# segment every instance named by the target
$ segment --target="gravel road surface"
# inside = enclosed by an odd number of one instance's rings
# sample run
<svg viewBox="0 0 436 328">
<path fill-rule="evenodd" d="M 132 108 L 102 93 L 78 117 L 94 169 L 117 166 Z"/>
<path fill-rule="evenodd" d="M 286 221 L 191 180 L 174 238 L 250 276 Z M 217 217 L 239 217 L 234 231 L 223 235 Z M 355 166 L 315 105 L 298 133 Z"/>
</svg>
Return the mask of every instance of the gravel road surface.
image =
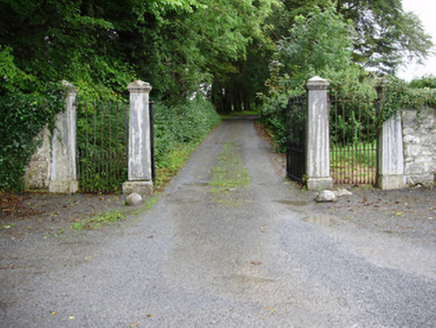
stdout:
<svg viewBox="0 0 436 328">
<path fill-rule="evenodd" d="M 48 241 L 34 242 L 32 259 L 25 266 L 19 266 L 21 256 L 19 243 L 1 245 L 2 259 L 13 259 L 16 267 L 0 269 L 0 327 L 337 327 L 436 327 L 436 271 L 435 222 L 425 217 L 425 229 L 431 233 L 417 239 L 407 235 L 397 234 L 394 228 L 371 229 L 361 222 L 373 212 L 350 212 L 343 206 L 341 210 L 330 204 L 314 204 L 312 193 L 303 192 L 284 179 L 267 143 L 256 134 L 252 118 L 225 120 L 198 149 L 163 194 L 154 208 L 126 226 L 88 232 L 54 244 Z M 218 194 L 210 184 L 226 143 L 233 145 L 234 155 L 240 156 L 250 179 L 248 186 L 234 186 Z M 396 217 L 384 219 L 389 224 Z"/>
</svg>

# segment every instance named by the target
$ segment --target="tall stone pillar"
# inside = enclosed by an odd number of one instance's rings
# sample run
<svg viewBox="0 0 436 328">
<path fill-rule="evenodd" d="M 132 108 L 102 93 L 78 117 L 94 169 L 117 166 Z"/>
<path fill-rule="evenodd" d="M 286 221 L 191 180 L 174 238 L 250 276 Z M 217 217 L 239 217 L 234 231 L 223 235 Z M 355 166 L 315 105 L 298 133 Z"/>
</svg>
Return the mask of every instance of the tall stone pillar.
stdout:
<svg viewBox="0 0 436 328">
<path fill-rule="evenodd" d="M 311 79 L 306 83 L 307 95 L 307 108 L 306 131 L 306 164 L 307 186 L 308 190 L 316 190 L 331 189 L 333 186 L 333 180 L 330 176 L 330 156 L 329 149 L 330 145 L 329 128 L 329 117 L 328 96 L 327 91 L 329 83 L 325 80 L 317 76 Z"/>
<path fill-rule="evenodd" d="M 152 193 L 153 189 L 152 176 L 152 169 L 150 129 L 149 100 L 149 94 L 151 87 L 149 83 L 138 80 L 129 84 L 128 88 L 130 95 L 129 139 L 128 160 L 128 181 L 123 184 L 123 194 L 129 194 L 135 192 L 144 196 Z"/>
<path fill-rule="evenodd" d="M 381 189 L 385 190 L 396 189 L 401 189 L 406 187 L 406 177 L 404 174 L 405 169 L 403 147 L 403 138 L 401 117 L 399 111 L 396 114 L 384 122 L 378 136 L 377 145 L 377 186 Z M 376 88 L 379 100 L 384 100 L 384 94 L 383 89 L 385 85 L 383 82 Z"/>
<path fill-rule="evenodd" d="M 52 138 L 52 156 L 50 180 L 49 185 L 49 191 L 56 193 L 74 193 L 78 191 L 78 187 L 76 163 L 76 147 L 77 123 L 75 99 L 77 95 L 77 89 L 71 84 L 64 80 L 62 83 L 65 88 L 67 93 L 65 110 L 57 114 L 56 121 L 56 126 Z"/>
</svg>

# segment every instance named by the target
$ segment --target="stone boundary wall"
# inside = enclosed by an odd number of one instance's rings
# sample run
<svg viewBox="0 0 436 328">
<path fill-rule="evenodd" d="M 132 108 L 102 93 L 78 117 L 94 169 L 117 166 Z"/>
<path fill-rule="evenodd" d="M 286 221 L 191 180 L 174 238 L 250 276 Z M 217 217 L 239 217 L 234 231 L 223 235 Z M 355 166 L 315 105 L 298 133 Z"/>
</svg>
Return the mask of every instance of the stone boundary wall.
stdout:
<svg viewBox="0 0 436 328">
<path fill-rule="evenodd" d="M 41 141 L 42 138 L 42 144 L 37 148 L 35 152 L 32 156 L 29 165 L 27 166 L 24 178 L 24 184 L 26 189 L 35 190 L 48 188 L 50 179 L 51 159 L 51 134 L 47 126 L 36 136 L 35 142 Z"/>
<path fill-rule="evenodd" d="M 418 111 L 413 109 L 406 109 L 401 111 L 402 120 L 403 140 L 405 168 L 404 173 L 407 185 L 414 185 L 418 183 L 426 184 L 435 182 L 436 162 L 436 110 L 427 108 L 418 113 Z"/>
</svg>

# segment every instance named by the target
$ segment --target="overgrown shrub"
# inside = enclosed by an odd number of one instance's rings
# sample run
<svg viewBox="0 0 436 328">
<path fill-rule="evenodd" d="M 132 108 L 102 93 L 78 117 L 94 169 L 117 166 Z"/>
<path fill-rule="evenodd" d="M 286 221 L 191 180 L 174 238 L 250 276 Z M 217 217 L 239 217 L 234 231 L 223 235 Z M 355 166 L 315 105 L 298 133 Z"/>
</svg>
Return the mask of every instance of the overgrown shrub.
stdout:
<svg viewBox="0 0 436 328">
<path fill-rule="evenodd" d="M 213 106 L 210 102 L 200 98 L 185 103 L 179 106 L 169 107 L 161 103 L 157 103 L 154 108 L 155 116 L 155 158 L 157 167 L 166 167 L 169 163 L 168 155 L 172 149 L 176 148 L 183 144 L 194 142 L 198 141 L 205 137 L 208 132 L 220 122 L 220 118 Z"/>
<path fill-rule="evenodd" d="M 436 106 L 436 89 L 424 89 L 412 88 L 403 80 L 392 76 L 387 78 L 386 85 L 384 90 L 383 113 L 382 119 L 383 121 L 394 115 L 400 109 L 409 107 L 418 110 L 418 114 L 423 109 L 428 107 L 435 108 Z"/>
<path fill-rule="evenodd" d="M 38 93 L 26 94 L 20 91 L 12 90 L 0 99 L 0 190 L 10 189 L 15 190 L 21 190 L 23 186 L 22 178 L 31 156 L 38 145 L 34 141 L 34 137 L 48 124 L 50 128 L 54 128 L 55 117 L 56 113 L 63 109 L 65 105 L 61 84 L 49 84 L 44 92 Z"/>
<path fill-rule="evenodd" d="M 420 78 L 414 79 L 409 83 L 409 87 L 415 89 L 436 89 L 436 76 L 432 75 L 424 75 L 424 76 Z"/>
</svg>

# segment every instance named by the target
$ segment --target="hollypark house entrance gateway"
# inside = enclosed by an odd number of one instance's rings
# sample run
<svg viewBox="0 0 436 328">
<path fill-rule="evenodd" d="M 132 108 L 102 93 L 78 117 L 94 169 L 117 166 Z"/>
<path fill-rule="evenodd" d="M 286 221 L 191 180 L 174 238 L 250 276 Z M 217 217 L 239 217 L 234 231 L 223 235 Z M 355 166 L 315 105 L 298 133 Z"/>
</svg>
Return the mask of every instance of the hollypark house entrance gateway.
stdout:
<svg viewBox="0 0 436 328">
<path fill-rule="evenodd" d="M 329 82 L 319 77 L 314 77 L 306 82 L 307 94 L 290 99 L 286 110 L 287 134 L 287 176 L 306 184 L 309 190 L 331 189 L 334 184 L 371 184 L 383 189 L 400 189 L 406 186 L 433 182 L 436 168 L 436 127 L 436 118 L 433 110 L 418 113 L 414 108 L 401 109 L 393 116 L 383 122 L 377 121 L 382 110 L 383 82 L 377 88 L 377 100 L 371 100 L 365 95 L 341 95 L 328 93 Z M 60 193 L 91 192 L 116 192 L 122 190 L 126 195 L 135 192 L 145 196 L 153 191 L 154 172 L 153 139 L 153 115 L 149 95 L 152 88 L 148 83 L 141 81 L 132 82 L 128 87 L 130 94 L 129 104 L 88 104 L 81 114 L 87 116 L 87 125 L 77 128 L 77 89 L 65 80 L 64 85 L 67 89 L 65 110 L 58 114 L 51 147 L 46 132 L 41 136 L 45 142 L 33 158 L 25 178 L 29 189 L 48 188 L 50 192 Z M 98 129 L 108 129 L 108 138 L 97 139 L 91 134 Z M 83 180 L 92 181 L 88 186 Z M 94 179 L 83 179 L 90 176 Z"/>
</svg>

